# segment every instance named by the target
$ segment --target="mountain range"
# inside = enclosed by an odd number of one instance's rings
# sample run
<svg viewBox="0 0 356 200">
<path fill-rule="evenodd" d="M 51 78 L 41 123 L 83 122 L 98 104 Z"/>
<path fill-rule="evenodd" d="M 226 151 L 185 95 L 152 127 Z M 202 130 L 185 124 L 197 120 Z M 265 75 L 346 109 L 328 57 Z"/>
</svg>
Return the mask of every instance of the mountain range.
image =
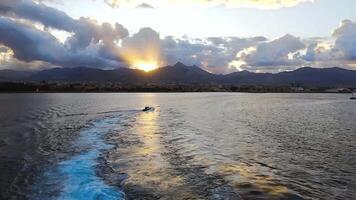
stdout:
<svg viewBox="0 0 356 200">
<path fill-rule="evenodd" d="M 142 84 L 146 83 L 159 84 L 221 84 L 244 85 L 286 86 L 293 84 L 315 87 L 356 87 L 356 71 L 336 67 L 332 68 L 319 68 L 305 67 L 292 71 L 276 73 L 255 73 L 246 71 L 236 72 L 224 75 L 214 74 L 208 72 L 196 66 L 187 66 L 179 62 L 172 66 L 161 67 L 149 72 L 142 71 L 137 69 L 121 68 L 110 70 L 83 67 L 67 68 L 56 68 L 37 71 L 28 71 L 0 70 L 0 82 L 37 82 L 41 81 L 74 82 L 112 82 L 128 84 Z"/>
</svg>

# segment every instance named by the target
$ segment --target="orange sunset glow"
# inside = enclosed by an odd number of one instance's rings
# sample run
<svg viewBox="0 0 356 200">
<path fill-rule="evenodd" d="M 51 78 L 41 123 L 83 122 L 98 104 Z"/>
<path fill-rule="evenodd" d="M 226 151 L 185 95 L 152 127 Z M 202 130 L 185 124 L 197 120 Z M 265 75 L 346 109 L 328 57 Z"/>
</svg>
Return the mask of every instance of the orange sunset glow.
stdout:
<svg viewBox="0 0 356 200">
<path fill-rule="evenodd" d="M 157 68 L 158 66 L 157 67 L 157 62 L 155 61 L 138 61 L 133 63 L 132 67 L 138 69 L 148 72 L 153 70 Z"/>
<path fill-rule="evenodd" d="M 202 199 L 247 200 L 263 199 L 274 200 L 332 200 L 337 199 L 356 200 L 356 0 L 45 0 L 0 0 L 0 199 L 87 200 L 103 199 L 108 200 L 144 199 L 149 200 L 198 200 Z"/>
</svg>

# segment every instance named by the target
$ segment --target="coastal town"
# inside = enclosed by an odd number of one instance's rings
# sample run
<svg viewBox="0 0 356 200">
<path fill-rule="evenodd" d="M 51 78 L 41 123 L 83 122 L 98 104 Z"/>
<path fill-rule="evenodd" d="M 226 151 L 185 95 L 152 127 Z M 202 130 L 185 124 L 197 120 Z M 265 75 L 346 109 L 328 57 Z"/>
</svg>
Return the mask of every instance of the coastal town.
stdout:
<svg viewBox="0 0 356 200">
<path fill-rule="evenodd" d="M 63 82 L 57 81 L 49 82 L 44 81 L 40 82 L 0 82 L 0 92 L 4 93 L 5 92 L 29 92 L 31 93 L 36 92 L 40 93 L 53 92 L 89 92 L 87 93 L 94 92 L 236 92 L 259 93 L 350 93 L 356 89 L 356 88 L 330 87 L 311 87 L 294 84 L 283 86 L 250 85 L 219 84 L 155 84 L 151 83 L 141 84 L 131 84 L 112 82 Z"/>
</svg>

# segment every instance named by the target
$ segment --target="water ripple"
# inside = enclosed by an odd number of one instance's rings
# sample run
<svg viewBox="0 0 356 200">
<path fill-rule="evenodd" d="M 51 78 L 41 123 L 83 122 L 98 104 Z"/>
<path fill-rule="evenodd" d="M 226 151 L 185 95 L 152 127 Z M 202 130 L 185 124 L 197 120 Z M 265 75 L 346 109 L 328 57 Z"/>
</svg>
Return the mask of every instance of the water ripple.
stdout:
<svg viewBox="0 0 356 200">
<path fill-rule="evenodd" d="M 103 151 L 113 147 L 110 145 L 106 144 L 103 138 L 111 129 L 114 124 L 118 123 L 119 119 L 118 117 L 111 117 L 103 119 L 97 120 L 93 122 L 92 127 L 82 130 L 79 137 L 74 145 L 78 146 L 78 148 L 85 148 L 86 150 L 82 153 L 60 163 L 55 172 L 50 173 L 48 179 L 59 179 L 64 178 L 62 184 L 62 188 L 59 195 L 56 199 L 61 200 L 93 200 L 97 199 L 108 200 L 113 200 L 124 199 L 124 193 L 117 188 L 107 185 L 102 178 L 97 176 L 96 168 L 99 164 L 98 159 Z"/>
</svg>

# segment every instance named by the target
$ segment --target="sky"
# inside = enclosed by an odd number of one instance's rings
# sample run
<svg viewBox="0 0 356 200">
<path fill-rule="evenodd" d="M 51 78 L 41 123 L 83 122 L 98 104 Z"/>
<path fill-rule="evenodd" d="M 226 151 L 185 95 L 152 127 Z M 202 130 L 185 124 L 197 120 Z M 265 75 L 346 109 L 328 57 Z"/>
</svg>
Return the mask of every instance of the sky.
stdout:
<svg viewBox="0 0 356 200">
<path fill-rule="evenodd" d="M 339 67 L 356 69 L 356 1 L 351 0 L 188 0 L 37 0 L 0 0 L 0 69 L 10 69 L 33 70 L 57 67 L 72 67 L 83 66 L 107 69 L 122 67 L 139 68 L 147 71 L 159 67 L 182 62 L 188 65 L 196 65 L 210 72 L 221 74 L 245 70 L 257 72 L 276 72 L 292 70 L 305 66 L 320 67 Z"/>
</svg>

